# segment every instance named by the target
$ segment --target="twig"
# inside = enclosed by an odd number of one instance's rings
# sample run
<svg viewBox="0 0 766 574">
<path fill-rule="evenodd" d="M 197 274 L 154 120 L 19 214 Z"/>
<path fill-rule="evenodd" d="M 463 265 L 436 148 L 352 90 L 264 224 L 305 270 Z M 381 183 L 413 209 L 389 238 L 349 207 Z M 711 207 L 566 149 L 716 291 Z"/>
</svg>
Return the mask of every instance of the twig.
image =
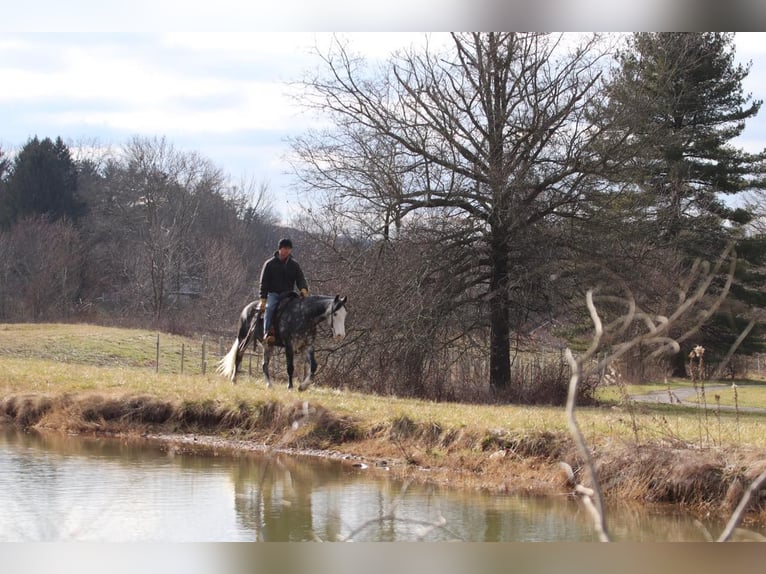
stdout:
<svg viewBox="0 0 766 574">
<path fill-rule="evenodd" d="M 580 429 L 575 416 L 575 403 L 577 388 L 581 374 L 581 362 L 574 359 L 571 350 L 567 348 L 565 354 L 572 370 L 572 375 L 570 380 L 566 411 L 569 428 L 590 475 L 593 489 L 584 490 L 579 484 L 577 490 L 582 495 L 586 506 L 593 517 L 595 525 L 600 541 L 605 542 L 610 541 L 607 528 L 602 494 L 591 455 Z M 598 316 L 592 303 L 592 292 L 588 291 L 588 300 L 592 315 Z M 596 326 L 596 337 L 600 337 L 601 321 L 597 320 L 593 322 Z M 592 345 L 589 351 L 595 348 Z"/>
<path fill-rule="evenodd" d="M 751 320 L 732 345 L 726 355 L 719 364 L 712 378 L 713 380 L 717 380 L 720 378 L 721 374 L 733 355 L 756 324 L 756 318 L 751 319 Z"/>
<path fill-rule="evenodd" d="M 578 450 L 585 461 L 585 466 L 588 470 L 593 488 L 588 490 L 578 484 L 575 490 L 582 495 L 586 507 L 593 517 L 593 521 L 596 527 L 596 531 L 601 542 L 609 542 L 609 534 L 606 527 L 606 516 L 604 512 L 604 501 L 598 481 L 598 476 L 588 446 L 585 441 L 574 413 L 575 396 L 577 395 L 577 387 L 582 369 L 580 362 L 576 361 L 571 351 L 567 348 L 566 353 L 567 360 L 572 368 L 572 377 L 569 381 L 569 394 L 567 398 L 567 421 L 569 425 L 569 430 L 573 437 Z"/>
<path fill-rule="evenodd" d="M 582 495 L 585 506 L 593 518 L 600 541 L 609 541 L 603 498 L 594 463 L 575 416 L 575 404 L 579 382 L 594 372 L 598 372 L 639 344 L 656 348 L 649 356 L 654 357 L 664 353 L 680 351 L 680 342 L 692 336 L 715 311 L 727 296 L 732 283 L 737 259 L 732 244 L 728 245 L 712 268 L 708 262 L 696 262 L 685 284 L 679 294 L 679 304 L 670 316 L 651 315 L 636 308 L 634 298 L 622 299 L 628 304 L 628 313 L 604 327 L 594 304 L 592 289 L 587 292 L 586 301 L 594 327 L 594 334 L 589 348 L 579 359 L 575 359 L 570 349 L 566 349 L 565 355 L 572 372 L 569 385 L 566 412 L 569 429 L 592 481 L 592 489 L 579 484 L 574 488 L 578 494 Z M 726 284 L 709 305 L 699 313 L 697 323 L 676 338 L 670 338 L 670 329 L 679 319 L 703 299 L 727 258 L 731 258 Z M 749 488 L 719 540 L 724 541 L 729 538 L 740 520 L 750 498 L 766 478 L 765 471 Z M 614 343 L 614 337 L 623 335 L 634 321 L 645 325 L 647 331 L 621 343 Z M 610 351 L 584 374 L 583 365 L 594 357 L 602 344 L 602 339 L 613 345 Z M 701 397 L 705 404 L 705 416 L 708 416 L 703 384 Z M 695 388 L 698 392 L 697 377 L 693 377 Z M 731 348 L 735 349 L 747 333 Z M 702 359 L 700 355 L 699 365 L 701 374 Z M 668 393 L 672 398 L 673 394 L 668 386 Z M 698 286 L 690 293 L 695 282 Z M 608 301 L 615 297 L 604 297 Z M 735 406 L 737 401 L 735 388 Z"/>
<path fill-rule="evenodd" d="M 764 471 L 752 482 L 744 494 L 737 507 L 731 517 L 726 527 L 720 536 L 717 542 L 725 542 L 729 540 L 742 519 L 745 511 L 754 493 L 758 491 L 761 485 L 766 479 L 766 471 Z"/>
</svg>

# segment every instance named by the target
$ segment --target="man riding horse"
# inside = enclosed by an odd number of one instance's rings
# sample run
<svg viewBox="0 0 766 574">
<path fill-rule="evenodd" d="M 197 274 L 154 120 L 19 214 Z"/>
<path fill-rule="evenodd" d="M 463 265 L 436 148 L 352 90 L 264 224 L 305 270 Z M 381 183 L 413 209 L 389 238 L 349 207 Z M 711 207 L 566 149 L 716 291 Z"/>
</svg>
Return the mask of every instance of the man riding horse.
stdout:
<svg viewBox="0 0 766 574">
<path fill-rule="evenodd" d="M 230 350 L 219 362 L 217 372 L 234 382 L 247 346 L 252 341 L 261 342 L 263 349 L 263 371 L 266 384 L 270 387 L 269 363 L 275 347 L 284 347 L 289 390 L 293 388 L 294 361 L 295 355 L 303 355 L 309 371 L 298 388 L 303 391 L 312 382 L 317 369 L 314 350 L 314 342 L 319 324 L 326 323 L 334 339 L 339 340 L 345 338 L 346 297 L 321 295 L 308 296 L 308 286 L 299 264 L 291 256 L 293 243 L 288 239 L 281 239 L 274 257 L 265 262 L 262 270 L 259 289 L 260 301 L 252 301 L 243 308 L 240 314 L 238 332 Z M 300 298 L 295 292 L 296 286 L 300 293 Z"/>
<path fill-rule="evenodd" d="M 264 314 L 264 344 L 274 345 L 275 339 L 275 332 L 273 323 L 274 315 L 281 297 L 284 293 L 293 292 L 296 286 L 302 298 L 308 296 L 308 286 L 303 272 L 297 261 L 291 257 L 293 246 L 290 239 L 284 238 L 279 241 L 278 248 L 273 257 L 269 259 L 264 263 L 261 274 L 259 287 L 260 307 L 260 312 Z"/>
</svg>

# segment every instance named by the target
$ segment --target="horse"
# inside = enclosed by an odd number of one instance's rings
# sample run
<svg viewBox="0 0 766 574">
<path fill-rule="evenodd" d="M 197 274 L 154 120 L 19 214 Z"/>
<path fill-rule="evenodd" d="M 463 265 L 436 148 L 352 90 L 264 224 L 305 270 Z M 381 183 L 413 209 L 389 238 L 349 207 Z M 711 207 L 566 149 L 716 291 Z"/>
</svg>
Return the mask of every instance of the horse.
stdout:
<svg viewBox="0 0 766 574">
<path fill-rule="evenodd" d="M 245 350 L 252 339 L 263 348 L 263 363 L 262 367 L 267 387 L 271 388 L 272 384 L 269 372 L 269 363 L 275 346 L 285 348 L 288 378 L 288 389 L 293 389 L 294 355 L 298 353 L 305 353 L 305 359 L 311 370 L 299 386 L 299 391 L 304 391 L 313 380 L 317 366 L 314 354 L 314 341 L 319 323 L 326 322 L 331 330 L 334 339 L 339 340 L 345 338 L 345 325 L 347 297 L 318 295 L 301 298 L 296 293 L 290 292 L 281 296 L 273 321 L 275 326 L 276 338 L 274 345 L 263 344 L 263 315 L 258 301 L 254 301 L 245 306 L 240 314 L 238 335 L 229 351 L 218 364 L 217 372 L 230 380 L 234 384 Z"/>
</svg>

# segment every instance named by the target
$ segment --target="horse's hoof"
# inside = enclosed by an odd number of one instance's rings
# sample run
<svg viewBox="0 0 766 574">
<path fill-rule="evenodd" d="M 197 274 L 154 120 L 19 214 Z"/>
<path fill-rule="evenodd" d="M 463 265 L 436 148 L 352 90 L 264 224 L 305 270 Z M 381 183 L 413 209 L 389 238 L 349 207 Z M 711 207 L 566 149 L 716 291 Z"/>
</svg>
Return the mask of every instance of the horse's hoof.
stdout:
<svg viewBox="0 0 766 574">
<path fill-rule="evenodd" d="M 303 380 L 299 387 L 299 391 L 305 391 L 312 384 L 314 376 L 314 373 L 311 373 L 310 375 Z"/>
</svg>

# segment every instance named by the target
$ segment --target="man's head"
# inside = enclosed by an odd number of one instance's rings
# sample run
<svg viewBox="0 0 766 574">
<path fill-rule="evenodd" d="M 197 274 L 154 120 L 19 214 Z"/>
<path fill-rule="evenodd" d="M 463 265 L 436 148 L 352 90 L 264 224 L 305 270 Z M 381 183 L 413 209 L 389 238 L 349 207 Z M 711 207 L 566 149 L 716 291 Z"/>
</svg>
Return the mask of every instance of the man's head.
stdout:
<svg viewBox="0 0 766 574">
<path fill-rule="evenodd" d="M 291 240 L 287 238 L 284 238 L 279 241 L 278 248 L 279 259 L 283 260 L 287 259 L 290 255 L 292 251 L 293 246 Z"/>
</svg>

